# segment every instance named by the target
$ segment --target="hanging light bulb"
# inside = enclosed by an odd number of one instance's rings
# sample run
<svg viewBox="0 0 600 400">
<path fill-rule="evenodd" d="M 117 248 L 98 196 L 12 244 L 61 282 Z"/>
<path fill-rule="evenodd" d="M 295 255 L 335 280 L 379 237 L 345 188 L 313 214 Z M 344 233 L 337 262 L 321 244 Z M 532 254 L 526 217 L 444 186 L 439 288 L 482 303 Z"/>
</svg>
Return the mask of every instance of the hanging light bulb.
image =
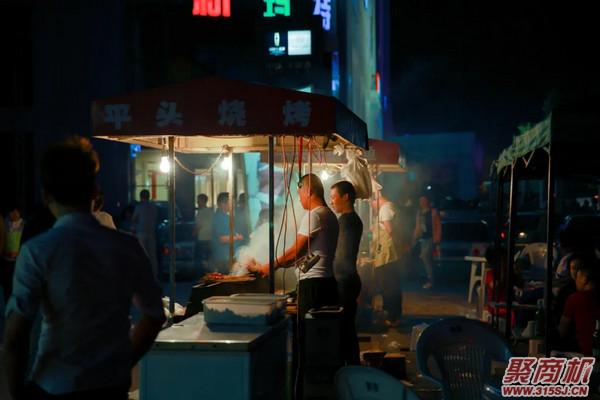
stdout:
<svg viewBox="0 0 600 400">
<path fill-rule="evenodd" d="M 220 165 L 223 170 L 228 171 L 231 167 L 232 163 L 231 156 L 228 156 L 224 157 Z"/>
<path fill-rule="evenodd" d="M 161 156 L 161 159 L 159 167 L 160 171 L 164 173 L 169 173 L 171 166 L 169 160 L 170 159 L 166 156 Z"/>
<path fill-rule="evenodd" d="M 330 178 L 330 174 L 326 171 L 328 170 L 322 170 L 320 176 L 323 181 L 325 181 L 329 179 Z"/>
</svg>

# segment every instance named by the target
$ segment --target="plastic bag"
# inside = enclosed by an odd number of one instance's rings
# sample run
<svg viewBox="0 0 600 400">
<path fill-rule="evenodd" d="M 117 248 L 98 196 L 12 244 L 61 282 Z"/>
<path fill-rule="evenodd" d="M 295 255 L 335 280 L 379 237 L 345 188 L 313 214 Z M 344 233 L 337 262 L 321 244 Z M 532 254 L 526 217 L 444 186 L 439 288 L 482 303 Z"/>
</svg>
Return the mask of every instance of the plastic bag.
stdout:
<svg viewBox="0 0 600 400">
<path fill-rule="evenodd" d="M 368 162 L 358 151 L 352 150 L 346 150 L 346 157 L 348 161 L 341 169 L 340 174 L 342 178 L 352 183 L 356 192 L 356 198 L 363 199 L 367 199 L 371 197 L 372 191 L 372 187 L 371 176 L 368 167 Z"/>
</svg>

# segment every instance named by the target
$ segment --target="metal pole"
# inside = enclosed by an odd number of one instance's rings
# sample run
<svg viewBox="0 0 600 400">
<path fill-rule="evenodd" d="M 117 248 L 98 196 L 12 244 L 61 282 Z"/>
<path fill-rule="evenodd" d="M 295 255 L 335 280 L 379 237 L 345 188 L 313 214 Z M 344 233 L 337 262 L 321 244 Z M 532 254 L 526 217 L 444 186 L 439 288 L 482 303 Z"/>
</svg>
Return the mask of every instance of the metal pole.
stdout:
<svg viewBox="0 0 600 400">
<path fill-rule="evenodd" d="M 269 293 L 274 293 L 275 287 L 274 288 L 275 256 L 274 224 L 274 209 L 275 205 L 274 198 L 274 137 L 269 135 L 268 161 L 269 163 Z"/>
<path fill-rule="evenodd" d="M 496 214 L 495 244 L 496 254 L 498 258 L 493 270 L 493 285 L 492 298 L 494 302 L 498 302 L 499 294 L 498 288 L 500 277 L 500 270 L 502 267 L 501 246 L 502 242 L 501 238 L 502 226 L 504 222 L 504 183 L 502 177 L 501 172 L 497 172 L 497 173 Z M 497 319 L 497 313 L 493 313 L 493 323 L 492 325 L 496 327 Z M 483 277 L 482 286 L 482 290 L 485 290 L 485 277 Z"/>
<path fill-rule="evenodd" d="M 216 203 L 215 190 L 214 173 L 214 169 L 211 168 L 210 172 L 210 176 L 211 182 L 210 180 L 211 190 L 211 206 L 213 209 L 213 213 L 215 208 Z"/>
<path fill-rule="evenodd" d="M 513 276 L 515 239 L 515 223 L 517 212 L 517 205 L 516 203 L 518 192 L 516 177 L 516 166 L 514 162 L 511 167 L 510 195 L 509 202 L 509 218 L 508 241 L 507 260 L 506 283 L 506 297 L 505 295 L 506 308 L 505 338 L 510 340 L 511 330 L 512 301 L 513 299 Z"/>
<path fill-rule="evenodd" d="M 230 269 L 233 264 L 234 250 L 234 232 L 235 228 L 234 219 L 234 204 L 235 200 L 234 187 L 234 160 L 233 154 L 231 149 L 229 149 L 228 156 L 230 160 L 230 167 L 228 173 L 228 179 L 229 205 L 229 263 L 228 265 Z"/>
<path fill-rule="evenodd" d="M 544 340 L 546 357 L 550 357 L 551 347 L 551 338 L 550 334 L 552 327 L 551 309 L 552 299 L 553 259 L 553 249 L 554 229 L 553 225 L 554 203 L 554 180 L 552 164 L 552 145 L 548 151 L 547 191 L 547 206 L 546 223 L 547 233 L 546 237 L 547 243 L 547 252 L 546 275 L 544 290 L 545 321 Z"/>
<path fill-rule="evenodd" d="M 176 293 L 175 273 L 176 271 L 176 223 L 175 218 L 176 214 L 175 193 L 175 173 L 174 150 L 174 145 L 175 137 L 171 136 L 168 139 L 168 155 L 170 168 L 169 173 L 168 185 L 169 197 L 170 247 L 170 261 L 169 278 L 170 282 L 169 321 L 170 326 L 173 322 L 173 318 Z"/>
</svg>

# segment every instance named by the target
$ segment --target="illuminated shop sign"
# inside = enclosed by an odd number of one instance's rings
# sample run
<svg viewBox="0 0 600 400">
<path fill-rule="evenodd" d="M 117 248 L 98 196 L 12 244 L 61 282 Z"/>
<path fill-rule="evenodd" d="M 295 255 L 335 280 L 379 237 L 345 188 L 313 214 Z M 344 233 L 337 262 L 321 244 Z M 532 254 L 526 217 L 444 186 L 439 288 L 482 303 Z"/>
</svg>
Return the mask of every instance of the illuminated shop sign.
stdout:
<svg viewBox="0 0 600 400">
<path fill-rule="evenodd" d="M 266 37 L 267 49 L 269 56 L 283 56 L 287 55 L 292 56 L 296 56 L 311 55 L 311 30 L 295 30 L 293 31 L 280 31 L 269 33 Z"/>
<path fill-rule="evenodd" d="M 222 17 L 231 17 L 231 0 L 193 0 L 193 5 L 192 14 L 195 16 Z"/>
<path fill-rule="evenodd" d="M 290 0 L 263 0 L 265 4 L 265 10 L 263 13 L 263 17 L 267 17 L 284 16 L 289 17 L 291 14 L 291 9 Z"/>
<path fill-rule="evenodd" d="M 271 56 L 283 56 L 287 54 L 287 32 L 275 32 L 267 34 L 267 44 L 268 54 Z"/>
<path fill-rule="evenodd" d="M 288 31 L 288 55 L 290 56 L 311 55 L 311 30 L 296 30 L 294 31 Z"/>
<path fill-rule="evenodd" d="M 315 4 L 314 10 L 312 15 L 321 16 L 322 20 L 322 26 L 325 31 L 330 31 L 331 27 L 331 0 L 313 0 Z"/>
</svg>

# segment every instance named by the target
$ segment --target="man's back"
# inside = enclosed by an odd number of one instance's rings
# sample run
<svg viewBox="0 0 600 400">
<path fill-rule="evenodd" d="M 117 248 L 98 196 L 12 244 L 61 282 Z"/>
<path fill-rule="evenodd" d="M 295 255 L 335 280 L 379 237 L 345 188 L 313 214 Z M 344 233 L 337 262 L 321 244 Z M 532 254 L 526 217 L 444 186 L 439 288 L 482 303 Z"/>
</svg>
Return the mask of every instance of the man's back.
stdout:
<svg viewBox="0 0 600 400">
<path fill-rule="evenodd" d="M 127 384 L 130 378 L 130 370 L 132 366 L 129 313 L 133 297 L 143 313 L 161 319 L 160 289 L 152 277 L 149 260 L 135 238 L 103 227 L 88 213 L 71 213 L 60 218 L 52 229 L 25 244 L 17 262 L 14 293 L 8 308 L 28 318 L 32 318 L 37 306 L 41 305 L 43 321 L 32 377 L 37 384 L 50 393 L 61 393 Z"/>
</svg>

